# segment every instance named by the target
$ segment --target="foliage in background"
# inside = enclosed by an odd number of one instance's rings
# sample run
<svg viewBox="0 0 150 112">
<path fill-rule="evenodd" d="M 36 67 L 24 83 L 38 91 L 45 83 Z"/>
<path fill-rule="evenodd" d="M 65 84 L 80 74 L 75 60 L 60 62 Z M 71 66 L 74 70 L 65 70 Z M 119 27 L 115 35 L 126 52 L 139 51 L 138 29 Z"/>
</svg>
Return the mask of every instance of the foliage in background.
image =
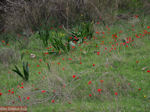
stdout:
<svg viewBox="0 0 150 112">
<path fill-rule="evenodd" d="M 16 35 L 8 32 L 5 32 L 1 33 L 0 37 L 0 41 L 5 41 L 5 44 L 8 44 L 10 40 L 11 41 L 14 41 L 16 37 L 15 38 Z"/>
<path fill-rule="evenodd" d="M 147 0 L 110 0 L 81 0 L 78 1 L 74 0 L 70 0 L 66 1 L 58 0 L 54 2 L 53 0 L 43 0 L 45 1 L 37 0 L 32 0 L 28 1 L 22 0 L 23 1 L 17 0 L 15 1 L 11 0 L 9 1 L 11 2 L 7 1 L 8 2 L 3 9 L 5 11 L 3 15 L 3 17 L 5 21 L 5 26 L 6 31 L 11 31 L 20 32 L 24 29 L 29 28 L 35 31 L 39 28 L 41 23 L 46 20 L 47 21 L 55 26 L 57 26 L 61 24 L 64 24 L 68 28 L 73 24 L 75 24 L 80 21 L 80 16 L 83 15 L 85 21 L 90 20 L 88 21 L 97 20 L 104 21 L 109 23 L 113 23 L 114 21 L 115 16 L 120 12 L 127 11 L 127 12 L 136 13 L 142 9 L 143 7 L 143 10 L 148 7 L 149 10 L 149 6 L 147 4 L 150 2 Z M 25 14 L 24 15 L 24 16 L 21 15 Z M 148 12 L 143 12 L 146 13 Z"/>
<path fill-rule="evenodd" d="M 136 13 L 141 12 L 141 10 L 143 7 L 145 2 L 142 0 L 122 0 L 122 2 L 120 1 L 118 9 L 119 11 L 123 12 L 128 11 L 126 12 Z M 143 12 L 142 11 L 142 13 L 143 13 Z"/>
<path fill-rule="evenodd" d="M 48 45 L 48 41 L 50 37 L 50 35 L 48 29 L 43 29 L 39 31 L 39 37 L 42 41 L 44 46 L 47 47 Z"/>
</svg>

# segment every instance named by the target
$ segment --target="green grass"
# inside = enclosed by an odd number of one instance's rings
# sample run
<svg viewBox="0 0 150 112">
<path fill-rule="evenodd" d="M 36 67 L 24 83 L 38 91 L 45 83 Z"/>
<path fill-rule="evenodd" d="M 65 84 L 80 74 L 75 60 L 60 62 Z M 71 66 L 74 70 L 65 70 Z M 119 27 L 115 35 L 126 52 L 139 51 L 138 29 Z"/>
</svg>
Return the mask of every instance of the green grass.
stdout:
<svg viewBox="0 0 150 112">
<path fill-rule="evenodd" d="M 22 61 L 26 61 L 30 62 L 29 71 L 30 74 L 28 82 L 23 81 L 18 75 L 10 70 L 14 69 L 14 64 L 10 64 L 7 69 L 2 63 L 0 66 L 0 92 L 4 94 L 0 96 L 0 105 L 27 105 L 29 110 L 30 111 L 37 112 L 97 112 L 103 111 L 110 112 L 116 111 L 127 112 L 148 112 L 150 105 L 150 82 L 150 74 L 146 71 L 150 69 L 150 59 L 149 55 L 150 45 L 150 35 L 146 35 L 142 38 L 136 38 L 135 34 L 143 33 L 143 29 L 150 30 L 146 28 L 149 24 L 146 20 L 144 29 L 139 23 L 135 23 L 135 31 L 131 31 L 133 25 L 125 21 L 121 21 L 118 24 L 110 26 L 110 33 L 107 33 L 107 29 L 99 25 L 95 26 L 100 29 L 99 32 L 105 31 L 105 36 L 101 32 L 99 35 L 95 33 L 94 35 L 97 39 L 88 40 L 84 43 L 71 50 L 68 54 L 63 53 L 59 55 L 48 55 L 44 56 L 43 54 L 48 51 L 42 44 L 41 40 L 35 38 L 36 34 L 30 37 L 30 41 L 28 47 L 23 49 L 19 49 L 17 41 L 15 45 L 13 42 L 8 43 L 10 44 L 9 48 L 14 48 L 20 52 L 20 54 L 24 52 L 25 54 L 22 60 L 20 58 L 18 63 L 16 63 L 19 68 L 23 67 L 22 66 Z M 128 44 L 120 46 L 121 40 L 119 40 L 130 36 L 135 40 Z M 117 33 L 118 41 L 116 42 L 112 39 L 112 35 Z M 38 92 L 35 88 L 48 91 L 48 93 L 44 93 Z M 8 90 L 14 88 L 14 94 L 8 95 Z M 30 56 L 31 52 L 36 55 L 36 59 L 31 59 Z M 25 97 L 25 99 L 21 102 L 18 100 L 18 96 Z M 50 63 L 50 72 L 46 64 L 46 63 Z M 97 89 L 102 89 L 101 94 L 97 92 Z M 112 48 L 112 44 L 116 50 L 108 51 Z M 24 89 L 16 87 L 19 85 L 24 87 Z M 55 99 L 55 103 L 51 103 L 51 99 Z M 25 100 L 28 96 L 30 96 L 30 100 Z M 87 83 L 92 80 L 92 85 Z M 16 102 L 13 104 L 8 103 L 14 101 Z M 121 29 L 123 33 L 118 34 Z M 101 45 L 102 41 L 104 41 L 104 45 Z M 97 52 L 100 52 L 100 55 L 97 55 Z M 141 69 L 147 67 L 144 71 Z M 1 48 L 6 46 L 0 45 Z M 76 74 L 75 78 L 71 77 Z M 99 82 L 104 79 L 103 83 Z M 115 92 L 119 93 L 115 96 Z M 25 84 L 21 85 L 22 81 Z M 57 91 L 54 94 L 53 90 Z M 93 95 L 90 98 L 89 94 Z M 119 45 L 115 46 L 117 42 Z M 67 103 L 71 101 L 71 104 Z M 121 84 L 118 86 L 119 82 Z M 139 92 L 139 87 L 141 89 Z M 148 17 L 145 19 L 148 20 Z M 133 44 L 137 44 L 133 46 Z"/>
</svg>

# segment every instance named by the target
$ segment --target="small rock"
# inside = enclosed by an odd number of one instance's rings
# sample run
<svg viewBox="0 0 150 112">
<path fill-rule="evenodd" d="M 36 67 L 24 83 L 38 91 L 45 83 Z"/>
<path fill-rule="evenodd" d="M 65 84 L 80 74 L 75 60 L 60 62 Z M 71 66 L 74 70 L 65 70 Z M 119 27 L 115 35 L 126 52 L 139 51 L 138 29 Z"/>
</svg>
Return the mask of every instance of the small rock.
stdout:
<svg viewBox="0 0 150 112">
<path fill-rule="evenodd" d="M 30 58 L 34 59 L 35 57 L 36 59 L 36 55 L 34 54 L 30 54 Z"/>
<path fill-rule="evenodd" d="M 140 70 L 144 70 L 143 71 L 147 69 L 147 67 L 144 67 Z"/>
<path fill-rule="evenodd" d="M 85 55 L 87 52 L 85 51 L 81 52 Z"/>
</svg>

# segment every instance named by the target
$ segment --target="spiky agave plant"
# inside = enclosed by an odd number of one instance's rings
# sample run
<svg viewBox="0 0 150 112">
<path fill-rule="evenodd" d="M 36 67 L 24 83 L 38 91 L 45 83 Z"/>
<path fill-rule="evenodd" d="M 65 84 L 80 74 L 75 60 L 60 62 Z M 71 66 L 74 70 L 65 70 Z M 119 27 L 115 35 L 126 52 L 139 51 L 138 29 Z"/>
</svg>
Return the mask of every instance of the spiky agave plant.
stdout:
<svg viewBox="0 0 150 112">
<path fill-rule="evenodd" d="M 23 61 L 23 73 L 21 73 L 21 72 L 17 66 L 15 64 L 15 69 L 12 69 L 12 71 L 16 73 L 21 77 L 22 77 L 23 80 L 28 81 L 29 79 L 29 71 L 28 62 L 24 63 Z"/>
</svg>

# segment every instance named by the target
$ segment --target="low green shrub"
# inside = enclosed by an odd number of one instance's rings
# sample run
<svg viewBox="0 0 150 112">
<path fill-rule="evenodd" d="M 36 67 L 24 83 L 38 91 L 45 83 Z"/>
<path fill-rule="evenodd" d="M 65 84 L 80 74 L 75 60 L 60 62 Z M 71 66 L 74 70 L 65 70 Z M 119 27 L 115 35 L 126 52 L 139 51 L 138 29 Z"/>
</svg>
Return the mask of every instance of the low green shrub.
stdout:
<svg viewBox="0 0 150 112">
<path fill-rule="evenodd" d="M 82 23 L 75 28 L 74 28 L 72 32 L 71 31 L 73 39 L 71 40 L 76 40 L 74 41 L 78 40 L 82 43 L 84 40 L 86 36 L 87 39 L 91 39 L 93 35 L 94 32 L 93 27 L 93 23 L 91 22 L 82 22 Z"/>
</svg>

